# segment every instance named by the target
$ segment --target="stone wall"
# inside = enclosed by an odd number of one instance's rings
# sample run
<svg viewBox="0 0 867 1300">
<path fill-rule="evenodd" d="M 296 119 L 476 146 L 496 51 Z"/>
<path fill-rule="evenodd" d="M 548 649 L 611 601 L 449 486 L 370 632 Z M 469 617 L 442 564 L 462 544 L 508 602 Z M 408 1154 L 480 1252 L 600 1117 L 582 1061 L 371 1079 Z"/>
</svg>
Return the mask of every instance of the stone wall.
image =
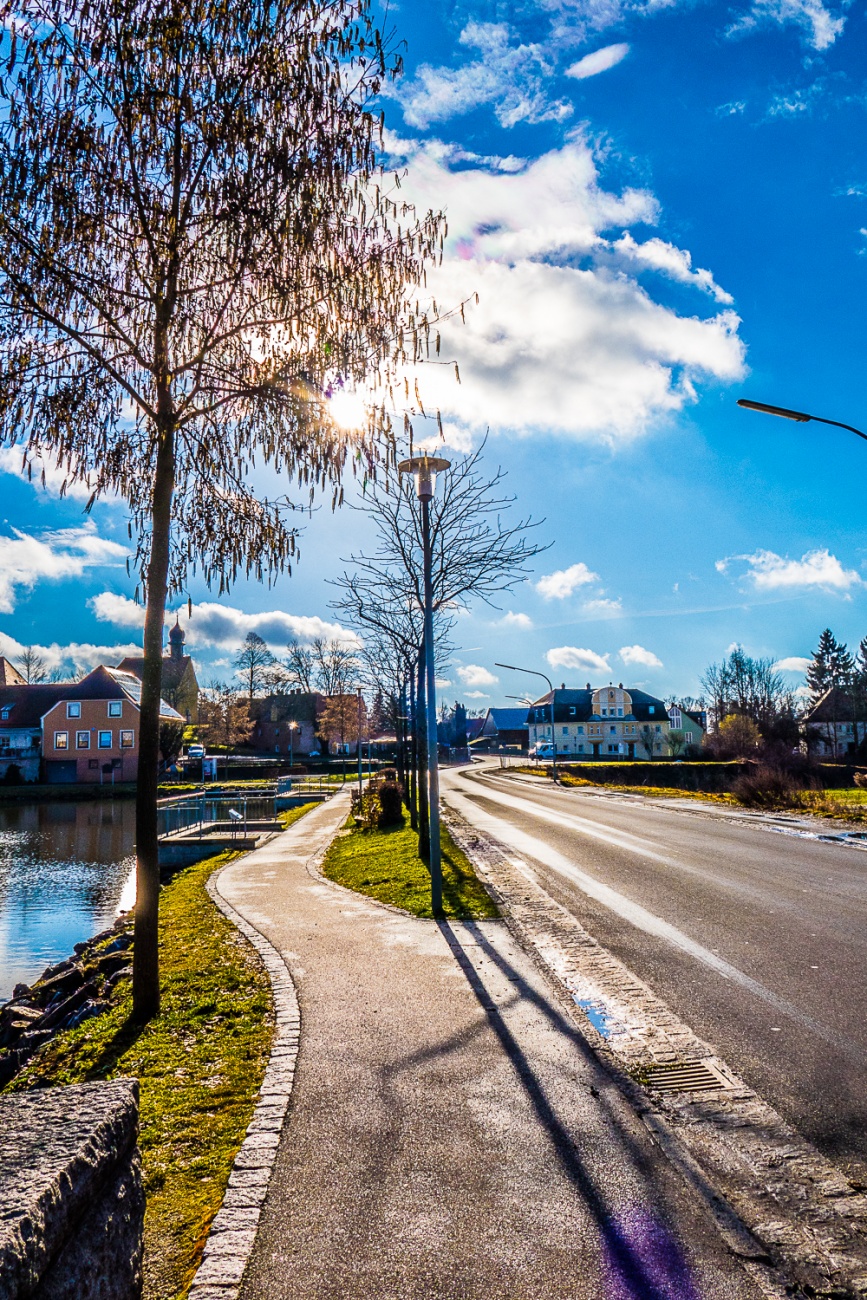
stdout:
<svg viewBox="0 0 867 1300">
<path fill-rule="evenodd" d="M 134 1079 L 35 1090 L 0 1097 L 0 1300 L 137 1300 L 142 1291 L 142 1238 L 145 1203 L 138 1149 L 138 1084 Z"/>
</svg>

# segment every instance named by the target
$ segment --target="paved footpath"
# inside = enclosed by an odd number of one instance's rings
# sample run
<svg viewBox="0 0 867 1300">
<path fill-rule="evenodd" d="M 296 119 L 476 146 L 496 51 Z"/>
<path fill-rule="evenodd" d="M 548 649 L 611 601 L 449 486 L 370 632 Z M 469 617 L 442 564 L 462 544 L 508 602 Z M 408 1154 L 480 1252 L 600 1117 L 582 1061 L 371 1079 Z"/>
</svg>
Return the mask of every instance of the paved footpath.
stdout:
<svg viewBox="0 0 867 1300">
<path fill-rule="evenodd" d="M 293 976 L 301 1009 L 301 1041 L 293 1093 L 241 1295 L 242 1300 L 605 1300 L 757 1300 L 760 1294 L 593 1056 L 556 994 L 500 921 L 438 924 L 405 916 L 316 878 L 307 863 L 345 820 L 349 800 L 341 794 L 258 851 L 230 865 L 219 877 L 219 892 L 284 955 Z"/>
</svg>

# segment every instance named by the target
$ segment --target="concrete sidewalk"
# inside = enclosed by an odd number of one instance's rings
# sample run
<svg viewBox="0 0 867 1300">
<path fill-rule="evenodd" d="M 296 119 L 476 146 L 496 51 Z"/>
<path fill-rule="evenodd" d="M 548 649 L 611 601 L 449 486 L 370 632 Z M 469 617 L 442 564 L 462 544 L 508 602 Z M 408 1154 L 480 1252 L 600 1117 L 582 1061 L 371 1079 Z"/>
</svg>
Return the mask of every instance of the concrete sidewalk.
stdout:
<svg viewBox="0 0 867 1300">
<path fill-rule="evenodd" d="M 595 1059 L 550 986 L 500 922 L 438 924 L 406 917 L 313 877 L 306 863 L 345 820 L 349 799 L 341 794 L 263 848 L 231 865 L 219 876 L 219 892 L 284 954 L 296 985 L 301 1009 L 301 1043 L 293 1095 L 241 1293 L 244 1300 L 440 1300 L 730 1300 L 757 1300 L 761 1293 L 724 1246 L 708 1216 L 667 1163 Z"/>
</svg>

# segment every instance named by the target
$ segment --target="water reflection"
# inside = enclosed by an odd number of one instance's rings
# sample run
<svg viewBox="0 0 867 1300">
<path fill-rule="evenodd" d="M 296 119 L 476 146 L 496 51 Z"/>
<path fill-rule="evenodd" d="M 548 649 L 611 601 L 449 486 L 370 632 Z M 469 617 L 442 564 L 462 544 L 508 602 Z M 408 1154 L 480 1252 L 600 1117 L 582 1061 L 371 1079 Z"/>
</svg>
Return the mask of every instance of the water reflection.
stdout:
<svg viewBox="0 0 867 1300">
<path fill-rule="evenodd" d="M 8 999 L 16 982 L 30 983 L 48 965 L 69 955 L 74 944 L 105 928 L 117 914 L 122 894 L 125 907 L 132 904 L 130 877 L 134 869 L 134 801 L 128 800 L 80 802 L 62 801 L 20 805 L 0 804 L 0 1001 Z"/>
</svg>

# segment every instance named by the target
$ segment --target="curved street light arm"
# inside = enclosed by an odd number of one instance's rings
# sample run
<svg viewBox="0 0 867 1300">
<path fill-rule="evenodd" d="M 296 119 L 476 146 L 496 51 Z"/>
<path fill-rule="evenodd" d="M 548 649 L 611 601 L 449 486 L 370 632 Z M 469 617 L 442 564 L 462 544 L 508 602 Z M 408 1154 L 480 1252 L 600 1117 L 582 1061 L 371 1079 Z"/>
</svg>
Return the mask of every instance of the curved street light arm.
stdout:
<svg viewBox="0 0 867 1300">
<path fill-rule="evenodd" d="M 741 408 L 774 415 L 800 422 L 820 422 L 852 432 L 867 442 L 867 434 L 856 427 L 840 422 L 787 408 L 756 402 L 746 399 L 738 399 L 737 405 Z"/>
<path fill-rule="evenodd" d="M 551 679 L 538 670 L 532 670 L 521 667 L 495 662 L 496 666 L 512 671 L 517 671 L 542 678 L 548 684 L 551 694 L 552 759 L 552 780 L 557 783 L 556 750 L 555 713 L 554 702 L 554 689 Z"/>
</svg>

